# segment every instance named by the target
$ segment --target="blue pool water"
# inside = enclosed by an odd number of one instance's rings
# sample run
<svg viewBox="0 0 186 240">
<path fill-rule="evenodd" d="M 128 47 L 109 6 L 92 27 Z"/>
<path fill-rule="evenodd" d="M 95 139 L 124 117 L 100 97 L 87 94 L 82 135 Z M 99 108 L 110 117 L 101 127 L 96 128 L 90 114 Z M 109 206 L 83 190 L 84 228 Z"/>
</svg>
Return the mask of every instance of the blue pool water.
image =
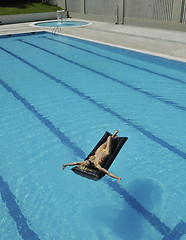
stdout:
<svg viewBox="0 0 186 240">
<path fill-rule="evenodd" d="M 69 37 L 54 35 L 44 32 L 33 34 L 23 34 L 0 38 L 0 154 L 0 190 L 1 194 L 0 207 L 0 239 L 29 240 L 73 239 L 110 240 L 169 240 L 186 239 L 186 155 L 185 151 L 186 129 L 185 123 L 186 99 L 186 64 L 174 61 Z M 106 177 L 97 182 L 91 181 L 76 175 L 68 168 L 62 171 L 60 165 L 83 159 L 92 149 L 106 131 L 114 132 L 116 128 L 120 130 L 119 135 L 129 138 L 109 170 L 123 179 L 118 185 L 116 180 Z"/>
<path fill-rule="evenodd" d="M 50 21 L 46 22 L 42 22 L 35 24 L 36 26 L 49 27 L 59 27 L 57 26 L 64 27 L 68 27 L 77 26 L 75 27 L 80 26 L 86 25 L 89 23 L 82 21 L 62 21 L 64 22 L 56 21 Z"/>
</svg>

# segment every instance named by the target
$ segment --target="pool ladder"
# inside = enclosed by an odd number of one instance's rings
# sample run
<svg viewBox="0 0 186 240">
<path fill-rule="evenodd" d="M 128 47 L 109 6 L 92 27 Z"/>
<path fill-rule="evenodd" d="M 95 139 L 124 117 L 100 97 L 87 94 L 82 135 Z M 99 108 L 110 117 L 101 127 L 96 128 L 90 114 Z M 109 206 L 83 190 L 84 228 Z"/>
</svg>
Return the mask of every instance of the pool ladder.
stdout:
<svg viewBox="0 0 186 240">
<path fill-rule="evenodd" d="M 61 27 L 63 23 L 63 19 L 64 19 L 66 12 L 65 14 L 65 10 L 59 10 L 56 12 L 59 25 L 54 27 L 52 31 L 53 34 L 58 33 L 62 33 L 62 27 Z"/>
<path fill-rule="evenodd" d="M 55 26 L 52 31 L 53 34 L 58 33 L 62 33 L 62 26 L 61 28 L 62 24 L 62 20 L 61 23 L 59 26 Z"/>
</svg>

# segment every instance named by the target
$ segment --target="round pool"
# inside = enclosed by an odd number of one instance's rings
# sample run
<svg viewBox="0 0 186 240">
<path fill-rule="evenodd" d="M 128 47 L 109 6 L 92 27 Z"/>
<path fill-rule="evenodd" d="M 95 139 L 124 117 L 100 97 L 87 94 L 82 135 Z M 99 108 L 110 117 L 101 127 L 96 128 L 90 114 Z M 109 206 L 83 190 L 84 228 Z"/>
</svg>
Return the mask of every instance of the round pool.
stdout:
<svg viewBox="0 0 186 240">
<path fill-rule="evenodd" d="M 55 27 L 59 26 L 64 27 L 81 26 L 86 25 L 89 23 L 82 21 L 62 21 L 64 22 L 56 21 L 49 21 L 47 22 L 42 22 L 35 24 L 36 26 L 49 27 Z"/>
</svg>

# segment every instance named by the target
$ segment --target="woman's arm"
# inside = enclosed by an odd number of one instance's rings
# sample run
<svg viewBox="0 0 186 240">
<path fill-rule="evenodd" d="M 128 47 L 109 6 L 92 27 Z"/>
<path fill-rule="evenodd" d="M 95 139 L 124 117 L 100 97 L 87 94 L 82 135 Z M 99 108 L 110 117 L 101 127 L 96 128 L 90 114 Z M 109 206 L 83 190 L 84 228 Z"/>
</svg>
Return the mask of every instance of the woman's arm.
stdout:
<svg viewBox="0 0 186 240">
<path fill-rule="evenodd" d="M 120 182 L 121 178 L 116 176 L 105 169 L 100 166 L 101 165 L 97 165 L 96 168 L 101 171 L 105 173 L 109 176 L 118 180 L 118 184 Z"/>
<path fill-rule="evenodd" d="M 68 164 L 66 164 L 62 165 L 62 169 L 63 171 L 66 167 L 67 166 L 81 165 L 81 164 L 85 162 L 83 161 L 79 162 L 76 162 Z"/>
</svg>

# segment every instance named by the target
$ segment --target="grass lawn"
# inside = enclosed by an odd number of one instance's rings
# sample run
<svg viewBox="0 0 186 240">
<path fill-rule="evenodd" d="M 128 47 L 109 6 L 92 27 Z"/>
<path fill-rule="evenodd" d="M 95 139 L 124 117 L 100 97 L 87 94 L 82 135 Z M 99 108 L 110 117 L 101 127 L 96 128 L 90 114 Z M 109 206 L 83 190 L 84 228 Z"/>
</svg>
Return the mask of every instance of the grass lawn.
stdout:
<svg viewBox="0 0 186 240">
<path fill-rule="evenodd" d="M 26 1 L 22 2 L 14 3 L 10 1 L 10 3 L 0 3 L 0 16 L 5 15 L 25 14 L 32 13 L 50 12 L 54 12 L 58 10 L 61 10 L 61 8 L 57 6 L 50 5 L 43 3 L 40 2 L 36 0 L 34 1 Z M 3 2 L 7 2 L 9 1 L 5 1 Z"/>
</svg>

